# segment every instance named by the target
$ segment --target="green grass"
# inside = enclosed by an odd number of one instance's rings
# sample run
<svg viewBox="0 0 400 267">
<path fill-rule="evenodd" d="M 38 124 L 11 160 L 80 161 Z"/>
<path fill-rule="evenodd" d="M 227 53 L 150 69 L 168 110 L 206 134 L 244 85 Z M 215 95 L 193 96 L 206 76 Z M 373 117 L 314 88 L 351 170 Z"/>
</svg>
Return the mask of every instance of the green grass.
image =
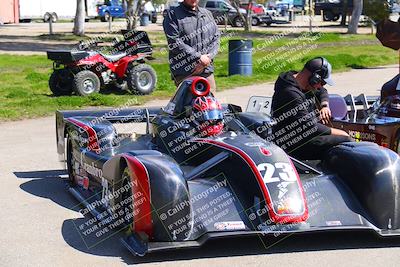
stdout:
<svg viewBox="0 0 400 267">
<path fill-rule="evenodd" d="M 167 59 L 167 53 L 162 53 L 160 49 L 165 47 L 165 38 L 162 33 L 150 34 L 150 38 L 158 44 L 154 56 L 158 59 L 150 62 L 157 72 L 158 82 L 155 92 L 150 96 L 136 96 L 116 89 L 107 91 L 87 97 L 73 96 L 54 97 L 48 87 L 48 79 L 52 71 L 52 62 L 47 60 L 45 56 L 28 56 L 0 55 L 0 121 L 28 118 L 50 115 L 57 109 L 77 109 L 92 106 L 105 106 L 109 107 L 122 105 L 129 101 L 136 104 L 142 104 L 150 99 L 171 97 L 176 89 L 171 79 Z M 381 65 L 397 63 L 398 57 L 396 52 L 380 45 L 373 36 L 360 35 L 325 34 L 311 43 L 318 46 L 308 53 L 301 54 L 295 53 L 298 58 L 292 62 L 288 62 L 284 57 L 288 55 L 287 49 L 269 59 L 266 58 L 294 40 L 296 36 L 289 36 L 276 41 L 266 46 L 257 46 L 265 42 L 265 37 L 273 35 L 262 33 L 252 38 L 254 43 L 253 64 L 253 76 L 249 77 L 235 76 L 228 76 L 228 38 L 222 38 L 221 51 L 215 60 L 215 72 L 218 91 L 234 87 L 261 83 L 275 80 L 279 73 L 291 69 L 300 69 L 307 60 L 315 56 L 324 56 L 332 63 L 334 72 L 345 71 L 354 68 L 363 68 Z M 233 35 L 231 39 L 243 38 L 243 35 Z M 278 59 L 275 63 L 268 66 L 274 59 Z"/>
</svg>

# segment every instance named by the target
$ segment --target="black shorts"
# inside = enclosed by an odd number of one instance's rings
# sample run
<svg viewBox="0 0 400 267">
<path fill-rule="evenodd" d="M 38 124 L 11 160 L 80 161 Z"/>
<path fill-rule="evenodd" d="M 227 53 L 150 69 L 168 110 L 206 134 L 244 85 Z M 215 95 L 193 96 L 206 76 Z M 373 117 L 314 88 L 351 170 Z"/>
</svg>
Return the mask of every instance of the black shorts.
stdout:
<svg viewBox="0 0 400 267">
<path fill-rule="evenodd" d="M 310 160 L 314 160 L 323 159 L 325 153 L 331 148 L 341 143 L 346 142 L 351 142 L 352 140 L 350 137 L 333 135 L 322 135 L 324 136 L 319 136 L 312 139 L 306 143 L 297 146 L 292 148 L 287 149 L 287 153 L 297 159 Z"/>
</svg>

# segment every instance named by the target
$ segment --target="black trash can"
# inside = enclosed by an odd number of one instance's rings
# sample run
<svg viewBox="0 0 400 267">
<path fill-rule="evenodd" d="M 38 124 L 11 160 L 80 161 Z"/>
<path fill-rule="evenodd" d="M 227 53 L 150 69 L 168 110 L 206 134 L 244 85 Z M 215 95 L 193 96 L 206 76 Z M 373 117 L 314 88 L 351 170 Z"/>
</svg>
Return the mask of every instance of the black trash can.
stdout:
<svg viewBox="0 0 400 267">
<path fill-rule="evenodd" d="M 253 46 L 252 40 L 229 40 L 229 75 L 238 75 L 236 74 L 247 76 L 252 76 L 252 44 Z"/>
</svg>

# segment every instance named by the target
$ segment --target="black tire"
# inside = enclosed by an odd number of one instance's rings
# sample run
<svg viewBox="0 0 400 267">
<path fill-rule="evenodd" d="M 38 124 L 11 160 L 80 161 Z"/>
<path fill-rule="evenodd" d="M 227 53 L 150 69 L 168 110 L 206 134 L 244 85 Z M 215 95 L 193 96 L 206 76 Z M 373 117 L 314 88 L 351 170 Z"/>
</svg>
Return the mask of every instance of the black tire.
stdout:
<svg viewBox="0 0 400 267">
<path fill-rule="evenodd" d="M 133 66 L 128 70 L 127 77 L 127 84 L 130 91 L 135 94 L 146 95 L 151 94 L 155 88 L 157 82 L 157 78 L 155 70 L 151 66 L 147 64 L 138 64 L 140 65 Z"/>
<path fill-rule="evenodd" d="M 340 19 L 340 15 L 335 15 L 332 20 L 334 21 L 338 21 Z"/>
<path fill-rule="evenodd" d="M 124 90 L 127 91 L 128 89 L 127 85 L 127 81 L 125 80 L 121 82 L 115 82 L 114 84 L 116 88 L 120 90 Z"/>
<path fill-rule="evenodd" d="M 55 97 L 56 96 L 71 95 L 73 91 L 72 90 L 73 76 L 68 69 L 63 69 L 59 70 L 55 70 L 51 75 L 49 81 L 49 87 Z"/>
<path fill-rule="evenodd" d="M 93 72 L 88 70 L 84 70 L 77 73 L 74 77 L 73 84 L 73 88 L 74 92 L 78 95 L 85 96 L 90 95 L 90 94 L 99 92 L 101 83 L 97 75 Z"/>
<path fill-rule="evenodd" d="M 267 22 L 266 24 L 267 26 L 271 26 L 272 22 Z"/>
<path fill-rule="evenodd" d="M 58 17 L 57 13 L 54 12 L 50 15 L 52 15 L 52 22 L 55 23 L 58 21 Z"/>
<path fill-rule="evenodd" d="M 43 17 L 43 21 L 46 22 L 48 22 L 51 16 L 52 15 L 48 12 L 46 12 Z"/>
<path fill-rule="evenodd" d="M 156 23 L 157 21 L 157 13 L 154 14 L 153 12 L 150 16 L 151 16 L 151 21 L 152 23 Z"/>
<path fill-rule="evenodd" d="M 333 21 L 334 17 L 335 17 L 332 11 L 326 10 L 328 11 L 324 11 L 323 16 L 323 21 Z"/>
<path fill-rule="evenodd" d="M 236 16 L 238 17 L 235 17 L 232 23 L 232 26 L 235 27 L 243 27 L 244 25 L 244 23 L 240 17 L 241 16 Z"/>
<path fill-rule="evenodd" d="M 121 187 L 126 189 L 120 191 L 122 191 L 122 192 L 118 199 L 119 208 L 116 212 L 118 215 L 118 220 L 122 218 L 124 218 L 124 220 L 121 227 L 125 227 L 131 225 L 133 221 L 133 203 L 131 181 L 130 171 L 128 167 L 125 167 L 121 174 Z"/>
<path fill-rule="evenodd" d="M 101 22 L 106 22 L 106 21 L 105 17 L 100 17 Z"/>
<path fill-rule="evenodd" d="M 251 20 L 252 26 L 256 26 L 260 24 L 260 20 L 257 18 L 252 18 Z"/>
<path fill-rule="evenodd" d="M 111 18 L 111 17 L 110 13 L 106 12 L 104 14 L 104 22 L 108 22 Z"/>
<path fill-rule="evenodd" d="M 69 136 L 70 135 L 67 135 L 66 148 L 66 161 L 68 176 L 68 180 L 71 186 L 75 186 L 76 184 L 75 177 L 75 173 L 73 165 L 72 146 L 72 142 Z"/>
<path fill-rule="evenodd" d="M 52 22 L 54 23 L 57 22 L 58 18 L 57 14 L 54 12 L 52 13 L 46 12 L 43 17 L 43 21 L 45 22 L 49 22 L 49 19 L 52 18 Z"/>
</svg>

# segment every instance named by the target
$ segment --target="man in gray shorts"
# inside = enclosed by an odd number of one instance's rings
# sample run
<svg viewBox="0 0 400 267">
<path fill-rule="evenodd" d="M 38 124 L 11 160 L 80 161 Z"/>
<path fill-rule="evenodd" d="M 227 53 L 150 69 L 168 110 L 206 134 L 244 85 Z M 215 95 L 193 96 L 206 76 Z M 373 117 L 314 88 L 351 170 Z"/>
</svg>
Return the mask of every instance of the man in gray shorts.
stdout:
<svg viewBox="0 0 400 267">
<path fill-rule="evenodd" d="M 214 76 L 214 70 L 213 61 L 218 52 L 220 35 L 218 28 L 212 14 L 204 8 L 198 7 L 199 0 L 184 0 L 179 6 L 170 8 L 166 13 L 163 23 L 164 30 L 168 41 L 169 59 L 171 73 L 176 85 L 178 85 L 186 78 L 192 76 L 201 76 L 206 78 L 210 83 L 212 92 L 215 92 L 216 88 Z"/>
</svg>

